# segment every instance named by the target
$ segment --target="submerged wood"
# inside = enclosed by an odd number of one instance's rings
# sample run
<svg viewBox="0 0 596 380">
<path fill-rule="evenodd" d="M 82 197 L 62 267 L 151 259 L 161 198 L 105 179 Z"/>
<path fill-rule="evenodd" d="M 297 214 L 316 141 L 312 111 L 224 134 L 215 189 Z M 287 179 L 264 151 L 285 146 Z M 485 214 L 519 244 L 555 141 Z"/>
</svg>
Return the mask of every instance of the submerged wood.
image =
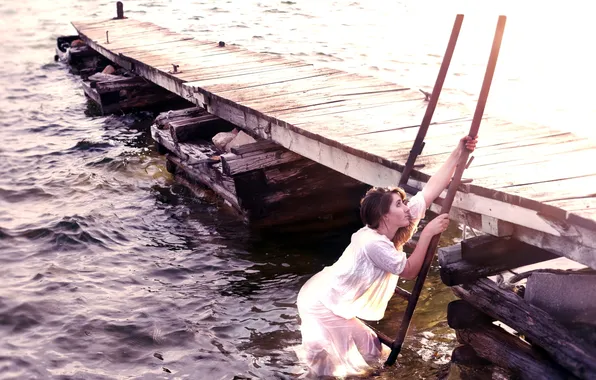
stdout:
<svg viewBox="0 0 596 380">
<path fill-rule="evenodd" d="M 445 250 L 439 250 L 438 259 L 441 267 L 440 272 L 442 281 L 448 286 L 469 283 L 481 278 L 497 274 L 506 270 L 557 258 L 558 256 L 550 252 L 512 239 L 480 236 L 461 243 L 461 253 L 455 248 L 449 251 Z"/>
<path fill-rule="evenodd" d="M 455 347 L 451 355 L 451 362 L 457 364 L 469 366 L 478 366 L 489 365 L 491 362 L 479 356 L 473 348 L 473 347 L 467 344 L 460 344 L 459 346 Z"/>
<path fill-rule="evenodd" d="M 455 331 L 459 342 L 471 346 L 477 355 L 501 367 L 513 370 L 516 375 L 525 380 L 554 380 L 577 379 L 564 369 L 552 362 L 550 358 L 520 339 L 508 333 L 499 327 L 492 324 L 488 324 L 481 327 L 475 328 L 459 329 Z"/>
<path fill-rule="evenodd" d="M 596 348 L 576 338 L 571 331 L 544 311 L 527 303 L 511 291 L 499 288 L 493 281 L 486 279 L 481 279 L 473 283 L 452 287 L 454 293 L 460 298 L 479 308 L 488 315 L 501 321 L 530 339 L 534 344 L 538 345 L 543 349 L 558 363 L 576 376 L 583 379 L 596 378 Z"/>
<path fill-rule="evenodd" d="M 480 311 L 467 302 L 462 300 L 456 300 L 448 303 L 447 314 L 447 320 L 449 327 L 455 329 L 472 328 L 488 324 L 494 321 L 494 319 Z"/>
<path fill-rule="evenodd" d="M 212 189 L 237 210 L 241 211 L 241 207 L 239 204 L 238 199 L 235 193 L 234 182 L 222 174 L 220 170 L 214 166 L 202 165 L 193 165 L 173 155 L 168 155 L 166 159 L 170 161 L 181 171 L 176 171 L 175 174 L 180 175 L 184 175 L 193 180 L 203 184 Z"/>
</svg>

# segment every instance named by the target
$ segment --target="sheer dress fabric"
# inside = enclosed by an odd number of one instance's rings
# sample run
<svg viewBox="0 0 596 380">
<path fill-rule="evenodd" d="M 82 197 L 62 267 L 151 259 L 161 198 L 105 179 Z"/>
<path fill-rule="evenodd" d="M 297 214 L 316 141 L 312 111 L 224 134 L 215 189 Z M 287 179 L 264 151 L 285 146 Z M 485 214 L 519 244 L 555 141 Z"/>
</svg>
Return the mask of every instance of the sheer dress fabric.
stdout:
<svg viewBox="0 0 596 380">
<path fill-rule="evenodd" d="M 306 282 L 300 290 L 297 301 L 301 322 L 302 344 L 298 351 L 299 356 L 306 362 L 312 375 L 321 376 L 343 376 L 360 374 L 369 369 L 371 364 L 380 358 L 382 349 L 375 333 L 357 318 L 374 321 L 382 319 L 389 300 L 393 294 L 400 274 L 403 270 L 407 259 L 404 252 L 396 250 L 392 242 L 385 236 L 366 226 L 353 234 L 350 243 L 341 256 L 333 265 L 325 268 Z M 408 202 L 410 213 L 417 223 L 424 215 L 426 205 L 421 191 Z"/>
</svg>

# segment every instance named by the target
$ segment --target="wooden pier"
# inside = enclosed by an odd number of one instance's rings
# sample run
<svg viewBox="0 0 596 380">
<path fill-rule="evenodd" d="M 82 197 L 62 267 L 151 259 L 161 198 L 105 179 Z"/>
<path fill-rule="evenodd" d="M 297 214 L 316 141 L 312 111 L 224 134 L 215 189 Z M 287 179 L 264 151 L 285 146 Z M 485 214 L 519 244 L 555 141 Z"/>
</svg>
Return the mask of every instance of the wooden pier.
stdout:
<svg viewBox="0 0 596 380">
<path fill-rule="evenodd" d="M 425 96 L 418 91 L 374 78 L 323 68 L 271 54 L 257 53 L 223 42 L 202 41 L 170 31 L 151 23 L 126 18 L 101 21 L 72 22 L 80 37 L 91 48 L 117 64 L 205 109 L 210 113 L 262 138 L 271 140 L 298 154 L 370 185 L 394 185 L 398 182 L 425 108 Z M 596 157 L 595 141 L 571 133 L 534 125 L 522 126 L 488 117 L 483 120 L 481 137 L 472 165 L 464 174 L 474 182 L 457 194 L 451 218 L 493 236 L 511 236 L 523 242 L 549 250 L 596 269 L 596 167 L 590 164 Z M 460 136 L 466 134 L 471 117 L 439 106 L 426 139 L 426 146 L 416 164 L 425 165 L 414 172 L 408 184 L 420 188 L 443 161 Z"/>
</svg>

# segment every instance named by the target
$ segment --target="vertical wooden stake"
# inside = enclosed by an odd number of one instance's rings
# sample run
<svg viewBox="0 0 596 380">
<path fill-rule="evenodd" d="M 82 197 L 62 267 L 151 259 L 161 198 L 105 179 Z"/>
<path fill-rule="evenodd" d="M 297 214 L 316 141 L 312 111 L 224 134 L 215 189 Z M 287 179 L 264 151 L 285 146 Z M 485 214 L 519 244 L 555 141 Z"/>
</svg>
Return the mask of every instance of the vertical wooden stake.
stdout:
<svg viewBox="0 0 596 380">
<path fill-rule="evenodd" d="M 123 4 L 121 1 L 118 1 L 117 4 L 117 19 L 124 19 L 124 15 Z"/>
</svg>

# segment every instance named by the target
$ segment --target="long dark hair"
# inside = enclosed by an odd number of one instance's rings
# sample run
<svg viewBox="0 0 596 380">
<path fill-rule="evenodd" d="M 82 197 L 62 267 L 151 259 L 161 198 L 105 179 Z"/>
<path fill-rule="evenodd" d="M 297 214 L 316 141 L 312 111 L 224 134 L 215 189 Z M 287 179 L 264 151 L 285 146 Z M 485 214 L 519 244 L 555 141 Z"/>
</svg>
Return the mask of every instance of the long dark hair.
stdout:
<svg viewBox="0 0 596 380">
<path fill-rule="evenodd" d="M 367 191 L 365 195 L 361 200 L 360 216 L 363 223 L 372 229 L 376 229 L 379 227 L 382 217 L 388 213 L 392 202 L 393 194 L 397 194 L 401 197 L 402 201 L 406 202 L 406 194 L 404 190 L 398 187 L 373 187 Z M 416 223 L 412 220 L 409 225 L 405 227 L 400 227 L 397 231 L 392 240 L 397 250 L 401 250 L 403 246 L 413 235 L 416 231 Z"/>
</svg>

